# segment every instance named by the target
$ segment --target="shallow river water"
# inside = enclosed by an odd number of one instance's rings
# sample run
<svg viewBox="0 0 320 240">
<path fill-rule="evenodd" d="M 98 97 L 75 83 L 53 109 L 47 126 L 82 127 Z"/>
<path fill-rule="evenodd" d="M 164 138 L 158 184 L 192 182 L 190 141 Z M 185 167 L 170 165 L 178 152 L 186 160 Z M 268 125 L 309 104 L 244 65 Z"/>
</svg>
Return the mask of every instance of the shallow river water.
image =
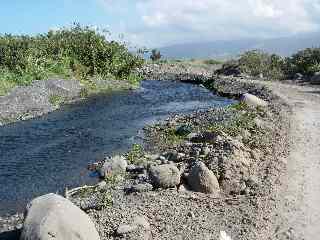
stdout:
<svg viewBox="0 0 320 240">
<path fill-rule="evenodd" d="M 50 192 L 62 192 L 65 187 L 72 187 L 95 182 L 95 178 L 90 177 L 86 168 L 89 163 L 103 158 L 104 155 L 110 155 L 127 151 L 133 143 L 137 141 L 143 126 L 166 118 L 172 114 L 181 113 L 189 113 L 196 110 L 207 109 L 211 107 L 229 105 L 232 101 L 212 94 L 208 90 L 195 85 L 170 81 L 143 81 L 141 88 L 137 90 L 112 93 L 93 97 L 88 100 L 65 106 L 60 110 L 38 118 L 9 125 L 0 128 L 0 215 L 22 211 L 29 200 L 37 196 Z"/>
</svg>

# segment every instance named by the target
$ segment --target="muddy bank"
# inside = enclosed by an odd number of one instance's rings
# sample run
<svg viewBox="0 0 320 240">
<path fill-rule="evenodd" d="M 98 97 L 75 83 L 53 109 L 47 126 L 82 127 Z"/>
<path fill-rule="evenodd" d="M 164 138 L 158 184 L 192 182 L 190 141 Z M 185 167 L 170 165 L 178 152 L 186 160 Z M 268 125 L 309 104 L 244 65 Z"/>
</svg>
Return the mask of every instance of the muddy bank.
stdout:
<svg viewBox="0 0 320 240">
<path fill-rule="evenodd" d="M 238 104 L 226 109 L 219 108 L 195 113 L 191 115 L 173 117 L 159 124 L 145 128 L 145 144 L 143 148 L 138 147 L 129 152 L 124 158 L 131 167 L 126 167 L 125 175 L 109 175 L 95 187 L 84 187 L 67 195 L 74 203 L 87 212 L 96 225 L 102 239 L 129 239 L 131 232 L 119 233 L 119 227 L 125 224 L 130 225 L 136 216 L 144 216 L 150 225 L 148 232 L 149 239 L 217 239 L 221 231 L 224 231 L 234 239 L 272 239 L 276 232 L 273 213 L 277 206 L 276 196 L 281 186 L 280 176 L 285 168 L 285 162 L 281 160 L 286 156 L 289 107 L 267 87 L 247 79 L 204 77 L 201 83 L 219 94 L 237 98 L 243 93 L 252 93 L 268 102 L 267 108 L 254 108 Z M 209 194 L 195 191 L 190 185 L 189 177 L 196 162 L 201 162 L 214 174 L 219 186 L 219 191 Z M 168 168 L 177 169 L 181 180 L 178 184 L 176 180 L 169 177 L 169 183 L 163 184 L 155 181 L 154 168 Z M 171 188 L 172 184 L 179 186 Z"/>
</svg>

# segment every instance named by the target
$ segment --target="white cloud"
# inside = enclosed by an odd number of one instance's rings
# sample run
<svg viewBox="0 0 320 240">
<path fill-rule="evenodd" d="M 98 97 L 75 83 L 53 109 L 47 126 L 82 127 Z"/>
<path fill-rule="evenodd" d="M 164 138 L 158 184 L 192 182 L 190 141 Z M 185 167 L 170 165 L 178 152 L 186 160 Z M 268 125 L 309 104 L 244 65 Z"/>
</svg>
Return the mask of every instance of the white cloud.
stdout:
<svg viewBox="0 0 320 240">
<path fill-rule="evenodd" d="M 136 9 L 132 13 L 139 16 L 140 22 L 127 22 L 128 28 L 135 39 L 145 39 L 146 43 L 151 43 L 162 45 L 167 43 L 221 39 L 230 39 L 248 37 L 272 37 L 319 30 L 320 21 L 320 0 L 288 0 L 284 1 L 280 0 L 135 0 Z M 113 0 L 104 0 L 111 4 Z M 119 5 L 120 0 L 115 2 Z"/>
</svg>

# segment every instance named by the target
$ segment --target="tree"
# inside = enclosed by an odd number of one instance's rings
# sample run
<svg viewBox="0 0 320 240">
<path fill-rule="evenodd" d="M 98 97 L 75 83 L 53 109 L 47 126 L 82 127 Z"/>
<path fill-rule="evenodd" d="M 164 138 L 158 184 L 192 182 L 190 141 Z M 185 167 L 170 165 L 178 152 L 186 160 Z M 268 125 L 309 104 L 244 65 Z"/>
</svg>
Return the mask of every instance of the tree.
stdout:
<svg viewBox="0 0 320 240">
<path fill-rule="evenodd" d="M 161 55 L 160 51 L 159 51 L 155 49 L 154 48 L 151 52 L 151 54 L 150 58 L 152 61 L 156 61 L 161 59 L 162 55 Z"/>
</svg>

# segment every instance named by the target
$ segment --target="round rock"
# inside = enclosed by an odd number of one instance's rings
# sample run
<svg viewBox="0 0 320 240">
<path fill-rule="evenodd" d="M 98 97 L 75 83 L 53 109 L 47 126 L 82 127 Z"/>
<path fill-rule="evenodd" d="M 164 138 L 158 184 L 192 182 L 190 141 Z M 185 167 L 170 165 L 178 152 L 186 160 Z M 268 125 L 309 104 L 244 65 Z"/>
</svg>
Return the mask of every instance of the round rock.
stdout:
<svg viewBox="0 0 320 240">
<path fill-rule="evenodd" d="M 50 240 L 54 239 L 65 240 L 82 240 L 86 239 L 95 240 L 99 240 L 100 238 L 91 219 L 82 211 L 70 201 L 56 194 L 47 194 L 34 199 L 28 205 L 26 211 L 26 215 L 20 240 Z"/>
<path fill-rule="evenodd" d="M 167 188 L 169 188 L 177 186 L 180 182 L 180 173 L 179 169 L 174 165 L 172 164 L 164 164 L 166 165 L 152 166 L 150 169 L 149 175 L 153 185 L 156 187 Z"/>
<path fill-rule="evenodd" d="M 219 184 L 217 179 L 213 172 L 207 168 L 205 164 L 202 162 L 198 161 L 191 167 L 190 172 L 187 179 L 188 183 L 192 190 L 199 192 L 211 194 L 218 194 L 220 191 Z"/>
</svg>

